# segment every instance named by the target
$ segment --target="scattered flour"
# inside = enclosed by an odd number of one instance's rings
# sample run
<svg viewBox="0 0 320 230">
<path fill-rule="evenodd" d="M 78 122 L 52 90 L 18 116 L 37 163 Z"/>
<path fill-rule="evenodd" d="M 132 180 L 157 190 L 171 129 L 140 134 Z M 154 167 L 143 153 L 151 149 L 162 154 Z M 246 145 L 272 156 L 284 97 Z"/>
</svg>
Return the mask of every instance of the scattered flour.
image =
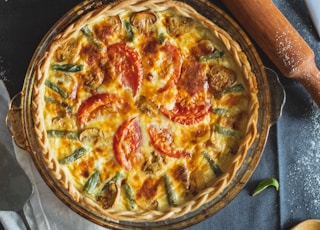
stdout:
<svg viewBox="0 0 320 230">
<path fill-rule="evenodd" d="M 297 149 L 298 156 L 296 162 L 292 166 L 289 177 L 294 178 L 294 180 L 299 181 L 299 185 L 303 186 L 298 190 L 302 190 L 305 195 L 304 199 L 308 199 L 308 202 L 300 203 L 298 208 L 305 210 L 312 216 L 319 215 L 320 211 L 320 145 L 320 109 L 314 109 L 310 117 L 311 121 L 310 127 L 308 127 L 301 133 L 304 137 L 306 143 L 303 143 L 300 148 Z M 292 195 L 295 195 L 295 191 L 291 190 Z M 302 146 L 309 146 L 309 149 L 304 149 L 306 148 Z"/>
</svg>

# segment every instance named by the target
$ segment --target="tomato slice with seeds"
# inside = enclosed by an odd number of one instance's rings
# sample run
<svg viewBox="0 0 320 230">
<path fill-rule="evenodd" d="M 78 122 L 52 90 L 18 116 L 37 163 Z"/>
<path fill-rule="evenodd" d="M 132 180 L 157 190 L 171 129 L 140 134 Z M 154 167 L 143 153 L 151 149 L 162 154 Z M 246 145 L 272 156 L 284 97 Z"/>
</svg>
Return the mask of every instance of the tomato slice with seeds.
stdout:
<svg viewBox="0 0 320 230">
<path fill-rule="evenodd" d="M 137 117 L 135 117 L 125 121 L 120 127 L 119 127 L 114 136 L 113 142 L 113 146 L 115 157 L 120 165 L 127 170 L 131 170 L 133 166 L 137 165 L 141 161 L 140 149 L 142 142 L 142 134 Z"/>
<path fill-rule="evenodd" d="M 174 143 L 171 131 L 169 129 L 163 128 L 158 128 L 154 125 L 150 125 L 148 129 L 149 137 L 150 135 L 151 142 L 155 149 L 164 155 L 175 158 L 179 158 L 183 157 L 185 158 L 189 158 L 192 156 L 189 152 L 182 150 L 177 149 L 174 147 Z"/>
<path fill-rule="evenodd" d="M 180 102 L 176 102 L 173 108 L 174 109 L 169 110 L 167 109 L 163 106 L 160 107 L 160 111 L 169 119 L 180 124 L 187 125 L 191 125 L 199 123 L 201 121 L 209 114 L 211 106 L 209 103 L 204 104 L 200 105 L 190 106 L 185 106 L 181 103 Z"/>
<path fill-rule="evenodd" d="M 210 103 L 206 98 L 208 87 L 206 81 L 206 67 L 203 65 L 192 59 L 186 60 L 183 64 L 181 76 L 176 84 L 179 90 L 179 94 L 174 105 L 172 109 L 167 109 L 163 104 L 160 108 L 160 111 L 168 118 L 172 121 L 185 125 L 192 125 L 202 121 L 209 112 L 211 107 Z"/>
<path fill-rule="evenodd" d="M 120 77 L 121 83 L 128 87 L 132 90 L 133 95 L 136 95 L 142 84 L 143 72 L 142 63 L 139 55 L 137 51 L 133 48 L 124 43 L 117 43 L 107 47 L 107 56 L 109 68 L 111 70 L 111 74 L 115 77 Z"/>
<path fill-rule="evenodd" d="M 89 120 L 94 112 L 104 107 L 104 106 L 111 105 L 114 103 L 122 103 L 125 101 L 113 94 L 103 93 L 101 94 L 97 94 L 90 97 L 83 102 L 80 106 L 78 110 L 77 117 L 77 121 L 78 125 L 82 128 Z"/>
</svg>

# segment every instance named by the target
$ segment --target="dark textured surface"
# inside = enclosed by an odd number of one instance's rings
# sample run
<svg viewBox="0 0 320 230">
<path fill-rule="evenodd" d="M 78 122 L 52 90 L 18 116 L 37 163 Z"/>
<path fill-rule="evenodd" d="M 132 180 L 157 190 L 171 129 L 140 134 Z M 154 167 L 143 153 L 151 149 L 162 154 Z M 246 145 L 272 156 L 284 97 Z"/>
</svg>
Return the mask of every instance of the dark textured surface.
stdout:
<svg viewBox="0 0 320 230">
<path fill-rule="evenodd" d="M 287 93 L 287 100 L 282 116 L 276 125 L 271 128 L 267 145 L 261 160 L 254 174 L 243 190 L 229 205 L 212 217 L 189 228 L 194 230 L 199 229 L 284 229 L 288 229 L 300 221 L 310 218 L 320 218 L 320 194 L 319 190 L 320 182 L 320 145 L 319 110 L 312 103 L 309 96 L 297 81 L 284 78 L 257 47 L 265 65 L 275 69 L 278 73 Z M 11 96 L 21 91 L 26 70 L 34 51 L 44 35 L 57 20 L 80 1 L 72 0 L 65 1 L 61 0 L 52 1 L 46 0 L 10 0 L 6 1 L 0 0 L 0 79 L 4 80 Z M 312 24 L 303 0 L 275 0 L 274 2 L 299 32 L 315 52 L 317 65 L 320 66 L 320 41 Z M 274 177 L 280 180 L 280 192 L 270 188 L 255 197 L 251 197 L 252 192 L 259 181 L 270 177 Z M 223 8 L 222 4 L 217 0 L 211 1 Z"/>
</svg>

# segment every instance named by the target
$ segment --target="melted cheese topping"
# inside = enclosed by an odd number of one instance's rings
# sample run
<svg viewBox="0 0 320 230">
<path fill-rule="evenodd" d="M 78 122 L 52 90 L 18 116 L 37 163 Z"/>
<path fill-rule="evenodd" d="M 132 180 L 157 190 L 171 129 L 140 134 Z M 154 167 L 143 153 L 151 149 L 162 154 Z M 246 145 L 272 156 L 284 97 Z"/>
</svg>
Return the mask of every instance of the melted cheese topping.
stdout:
<svg viewBox="0 0 320 230">
<path fill-rule="evenodd" d="M 250 114 L 247 113 L 252 97 L 251 87 L 244 77 L 240 68 L 234 60 L 232 55 L 206 25 L 189 17 L 182 16 L 172 8 L 162 11 L 124 12 L 114 16 L 100 14 L 83 23 L 79 29 L 70 34 L 53 46 L 46 63 L 44 105 L 43 116 L 48 138 L 48 150 L 60 163 L 79 192 L 89 197 L 105 209 L 116 210 L 131 210 L 137 212 L 148 210 L 165 210 L 171 206 L 176 206 L 187 202 L 204 189 L 212 185 L 221 175 L 227 171 L 245 135 Z M 121 127 L 128 122 L 121 132 Z"/>
</svg>

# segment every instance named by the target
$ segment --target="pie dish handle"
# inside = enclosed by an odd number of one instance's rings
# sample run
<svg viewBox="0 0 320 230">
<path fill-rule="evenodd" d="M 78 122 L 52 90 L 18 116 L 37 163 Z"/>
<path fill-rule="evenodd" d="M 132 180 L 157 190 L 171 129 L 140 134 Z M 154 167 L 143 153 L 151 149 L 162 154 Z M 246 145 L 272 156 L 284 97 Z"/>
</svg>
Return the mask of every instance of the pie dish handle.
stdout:
<svg viewBox="0 0 320 230">
<path fill-rule="evenodd" d="M 286 96 L 284 88 L 280 81 L 278 76 L 276 72 L 273 70 L 267 67 L 265 67 L 265 71 L 267 76 L 268 84 L 270 95 L 271 108 L 270 123 L 271 125 L 277 122 L 280 117 L 281 117 L 283 108 L 284 105 L 286 100 Z"/>
<path fill-rule="evenodd" d="M 22 114 L 23 110 L 21 106 L 22 97 L 22 93 L 21 92 L 17 94 L 11 99 L 11 100 L 9 104 L 9 110 L 6 117 L 6 125 L 11 134 L 13 139 L 17 146 L 25 150 L 29 150 L 29 145 L 27 139 L 23 123 Z"/>
</svg>

